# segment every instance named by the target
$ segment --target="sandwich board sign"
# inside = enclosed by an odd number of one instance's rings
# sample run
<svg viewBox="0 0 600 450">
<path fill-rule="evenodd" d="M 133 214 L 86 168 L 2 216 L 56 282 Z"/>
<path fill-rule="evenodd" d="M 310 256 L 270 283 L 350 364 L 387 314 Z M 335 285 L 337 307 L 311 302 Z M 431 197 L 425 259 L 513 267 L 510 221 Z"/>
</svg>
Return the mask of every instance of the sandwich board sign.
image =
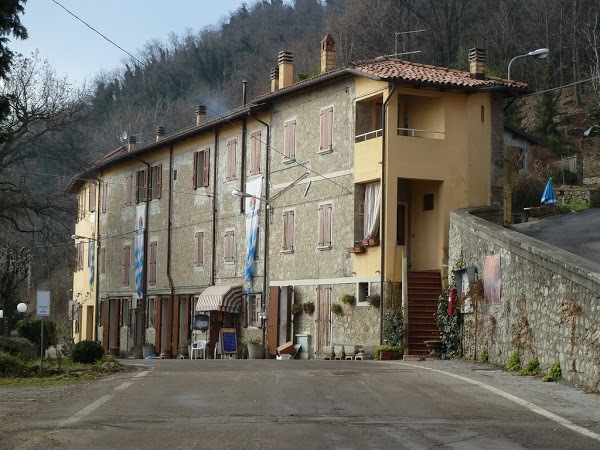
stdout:
<svg viewBox="0 0 600 450">
<path fill-rule="evenodd" d="M 37 290 L 37 304 L 36 313 L 38 317 L 48 317 L 50 314 L 50 291 L 41 291 Z"/>
</svg>

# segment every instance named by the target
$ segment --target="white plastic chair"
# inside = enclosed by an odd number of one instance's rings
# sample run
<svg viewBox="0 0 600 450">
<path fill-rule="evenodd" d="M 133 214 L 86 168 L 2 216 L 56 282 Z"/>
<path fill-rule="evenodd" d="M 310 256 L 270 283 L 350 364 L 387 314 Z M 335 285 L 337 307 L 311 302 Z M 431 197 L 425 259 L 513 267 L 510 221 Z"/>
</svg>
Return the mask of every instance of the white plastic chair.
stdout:
<svg viewBox="0 0 600 450">
<path fill-rule="evenodd" d="M 206 348 L 207 341 L 205 340 L 197 340 L 192 343 L 191 346 L 190 359 L 198 359 L 198 352 L 202 352 L 202 359 L 206 359 L 207 355 L 206 354 L 207 346 Z"/>
</svg>

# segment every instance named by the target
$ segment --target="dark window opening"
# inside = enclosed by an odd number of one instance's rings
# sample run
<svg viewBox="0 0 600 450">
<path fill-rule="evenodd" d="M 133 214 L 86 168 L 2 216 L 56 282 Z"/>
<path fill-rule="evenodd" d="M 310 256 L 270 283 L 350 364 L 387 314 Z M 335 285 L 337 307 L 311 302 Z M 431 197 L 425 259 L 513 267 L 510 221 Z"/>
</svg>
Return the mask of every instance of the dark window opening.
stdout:
<svg viewBox="0 0 600 450">
<path fill-rule="evenodd" d="M 434 195 L 432 194 L 425 194 L 424 197 L 424 211 L 434 210 Z"/>
</svg>

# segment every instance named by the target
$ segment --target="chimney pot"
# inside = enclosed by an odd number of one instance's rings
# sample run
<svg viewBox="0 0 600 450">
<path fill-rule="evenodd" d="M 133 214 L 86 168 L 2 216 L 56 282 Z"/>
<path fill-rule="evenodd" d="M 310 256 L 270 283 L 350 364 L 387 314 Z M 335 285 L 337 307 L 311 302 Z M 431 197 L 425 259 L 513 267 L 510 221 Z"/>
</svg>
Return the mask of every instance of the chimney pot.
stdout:
<svg viewBox="0 0 600 450">
<path fill-rule="evenodd" d="M 136 136 L 132 136 L 134 135 L 128 137 L 128 149 L 127 147 L 128 152 L 131 152 L 135 151 L 136 147 L 136 143 L 137 141 Z"/>
<path fill-rule="evenodd" d="M 164 126 L 157 126 L 156 129 L 156 140 L 157 142 L 161 139 L 166 135 L 166 130 Z"/>
<path fill-rule="evenodd" d="M 278 67 L 273 67 L 270 72 L 271 88 L 271 92 L 274 92 L 278 90 L 279 86 L 279 71 Z"/>
<path fill-rule="evenodd" d="M 293 61 L 293 53 L 286 51 L 281 51 L 278 56 L 279 74 L 279 89 L 285 88 L 293 84 L 293 74 L 294 70 Z"/>
<path fill-rule="evenodd" d="M 335 41 L 331 35 L 327 34 L 321 42 L 321 73 L 327 72 L 335 69 Z"/>
<path fill-rule="evenodd" d="M 204 105 L 198 105 L 196 109 L 196 125 L 200 125 L 206 122 L 206 106 Z"/>
<path fill-rule="evenodd" d="M 469 50 L 469 58 L 470 74 L 471 78 L 478 79 L 485 79 L 486 60 L 487 60 L 486 54 L 486 50 L 481 48 L 473 48 Z"/>
</svg>

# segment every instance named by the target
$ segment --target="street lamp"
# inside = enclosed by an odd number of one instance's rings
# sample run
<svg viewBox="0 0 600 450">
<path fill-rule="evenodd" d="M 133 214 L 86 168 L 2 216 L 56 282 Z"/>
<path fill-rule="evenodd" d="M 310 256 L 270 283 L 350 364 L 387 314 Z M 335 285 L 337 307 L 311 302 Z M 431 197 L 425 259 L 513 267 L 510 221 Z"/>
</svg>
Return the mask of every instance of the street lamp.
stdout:
<svg viewBox="0 0 600 450">
<path fill-rule="evenodd" d="M 508 68 L 508 72 L 507 76 L 508 80 L 511 80 L 511 66 L 513 62 L 517 59 L 524 58 L 529 58 L 534 57 L 542 59 L 547 57 L 549 53 L 549 49 L 545 48 L 541 48 L 536 50 L 535 50 L 525 54 L 514 57 L 509 63 Z"/>
<path fill-rule="evenodd" d="M 94 241 L 98 241 L 98 239 L 91 237 L 84 236 L 73 234 L 75 235 L 71 235 L 71 239 L 74 240 L 84 239 Z"/>
</svg>

